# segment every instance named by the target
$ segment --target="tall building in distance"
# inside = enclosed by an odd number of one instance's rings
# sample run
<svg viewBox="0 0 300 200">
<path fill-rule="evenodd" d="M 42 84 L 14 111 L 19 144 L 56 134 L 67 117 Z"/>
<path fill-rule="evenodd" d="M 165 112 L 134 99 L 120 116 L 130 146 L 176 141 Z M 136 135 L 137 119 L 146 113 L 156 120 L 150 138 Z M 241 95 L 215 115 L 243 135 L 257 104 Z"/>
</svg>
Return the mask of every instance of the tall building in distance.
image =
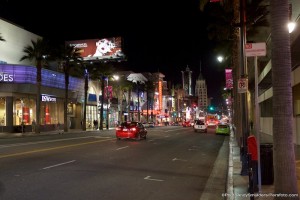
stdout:
<svg viewBox="0 0 300 200">
<path fill-rule="evenodd" d="M 184 92 L 184 94 L 186 97 L 194 95 L 192 93 L 192 70 L 191 72 L 188 66 L 187 66 L 185 71 L 181 71 L 182 73 L 182 84 Z"/>
<path fill-rule="evenodd" d="M 198 77 L 196 81 L 195 90 L 195 96 L 198 97 L 198 109 L 202 110 L 203 112 L 207 107 L 208 105 L 207 90 L 206 80 L 204 79 L 202 74 L 201 71 L 201 64 L 200 66 L 200 72 Z"/>
</svg>

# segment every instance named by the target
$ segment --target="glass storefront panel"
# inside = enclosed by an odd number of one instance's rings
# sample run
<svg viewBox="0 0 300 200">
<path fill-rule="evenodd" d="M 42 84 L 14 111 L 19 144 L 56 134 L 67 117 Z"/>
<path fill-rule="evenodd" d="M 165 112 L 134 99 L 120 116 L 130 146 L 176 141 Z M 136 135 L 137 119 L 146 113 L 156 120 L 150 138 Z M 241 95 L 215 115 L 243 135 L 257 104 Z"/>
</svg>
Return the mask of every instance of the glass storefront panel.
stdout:
<svg viewBox="0 0 300 200">
<path fill-rule="evenodd" d="M 0 100 L 0 125 L 2 126 L 6 126 L 6 101 L 4 97 L 1 97 Z"/>
<path fill-rule="evenodd" d="M 93 127 L 94 125 L 93 123 L 95 119 L 96 120 L 98 121 L 97 116 L 97 106 L 95 105 L 87 105 L 86 108 L 86 127 L 87 129 L 91 129 L 95 127 Z M 98 124 L 99 126 L 99 121 Z"/>
<path fill-rule="evenodd" d="M 22 121 L 25 125 L 31 125 L 32 121 L 36 119 L 36 110 L 35 101 L 34 99 L 29 97 L 27 98 L 20 98 L 16 97 L 14 103 L 14 113 L 13 111 L 14 124 L 12 125 L 21 125 Z"/>
<path fill-rule="evenodd" d="M 57 101 L 55 102 L 42 102 L 41 105 L 41 125 L 58 124 L 62 124 L 64 123 L 64 119 L 63 114 L 64 113 L 63 102 Z"/>
</svg>

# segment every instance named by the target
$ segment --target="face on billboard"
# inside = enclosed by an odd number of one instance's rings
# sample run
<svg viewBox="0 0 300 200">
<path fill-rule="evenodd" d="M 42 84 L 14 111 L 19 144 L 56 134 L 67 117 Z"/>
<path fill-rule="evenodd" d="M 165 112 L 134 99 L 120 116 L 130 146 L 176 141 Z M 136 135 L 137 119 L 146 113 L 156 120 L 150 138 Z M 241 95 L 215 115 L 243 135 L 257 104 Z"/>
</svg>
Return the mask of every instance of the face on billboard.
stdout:
<svg viewBox="0 0 300 200">
<path fill-rule="evenodd" d="M 122 51 L 121 44 L 121 37 L 112 37 L 114 38 L 93 39 L 86 40 L 68 41 L 65 43 L 68 45 L 73 46 L 80 49 L 81 57 L 82 57 L 86 60 L 101 59 L 115 59 L 120 58 L 124 56 Z"/>
</svg>

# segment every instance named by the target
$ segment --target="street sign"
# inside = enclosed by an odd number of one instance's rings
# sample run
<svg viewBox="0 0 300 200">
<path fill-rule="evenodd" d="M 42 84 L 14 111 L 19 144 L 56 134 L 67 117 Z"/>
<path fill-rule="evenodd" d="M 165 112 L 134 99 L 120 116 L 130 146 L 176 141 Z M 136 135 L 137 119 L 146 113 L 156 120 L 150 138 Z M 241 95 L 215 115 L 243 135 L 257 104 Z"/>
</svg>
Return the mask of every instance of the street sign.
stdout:
<svg viewBox="0 0 300 200">
<path fill-rule="evenodd" d="M 246 93 L 248 89 L 248 79 L 246 78 L 240 78 L 238 81 L 238 93 Z"/>
<path fill-rule="evenodd" d="M 266 43 L 248 43 L 246 44 L 245 45 L 245 51 L 246 57 L 264 56 L 266 56 Z"/>
</svg>

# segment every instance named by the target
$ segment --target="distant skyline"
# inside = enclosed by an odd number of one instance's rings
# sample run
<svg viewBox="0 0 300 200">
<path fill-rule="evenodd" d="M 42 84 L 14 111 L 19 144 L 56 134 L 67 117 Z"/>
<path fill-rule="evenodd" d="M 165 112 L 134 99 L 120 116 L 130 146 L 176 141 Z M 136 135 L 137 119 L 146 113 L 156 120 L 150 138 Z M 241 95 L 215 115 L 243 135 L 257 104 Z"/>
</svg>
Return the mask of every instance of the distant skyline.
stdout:
<svg viewBox="0 0 300 200">
<path fill-rule="evenodd" d="M 225 69 L 216 59 L 217 55 L 213 55 L 212 46 L 206 35 L 206 29 L 205 18 L 199 10 L 199 2 L 191 0 L 179 2 L 154 0 L 146 3 L 142 3 L 119 1 L 101 1 L 96 4 L 92 1 L 87 0 L 79 4 L 69 1 L 62 3 L 56 0 L 48 1 L 44 1 L 39 4 L 31 0 L 19 2 L 15 0 L 0 0 L 0 17 L 16 24 L 29 31 L 56 42 L 62 43 L 65 41 L 89 39 L 98 39 L 112 37 L 122 37 L 122 48 L 127 58 L 127 62 L 122 64 L 125 69 L 137 72 L 162 72 L 165 76 L 165 80 L 170 81 L 174 84 L 181 84 L 181 71 L 185 70 L 188 65 L 193 73 L 193 85 L 200 74 L 200 61 L 202 74 L 206 81 L 208 88 L 208 95 L 215 100 L 221 98 L 221 90 L 225 85 Z"/>
</svg>

